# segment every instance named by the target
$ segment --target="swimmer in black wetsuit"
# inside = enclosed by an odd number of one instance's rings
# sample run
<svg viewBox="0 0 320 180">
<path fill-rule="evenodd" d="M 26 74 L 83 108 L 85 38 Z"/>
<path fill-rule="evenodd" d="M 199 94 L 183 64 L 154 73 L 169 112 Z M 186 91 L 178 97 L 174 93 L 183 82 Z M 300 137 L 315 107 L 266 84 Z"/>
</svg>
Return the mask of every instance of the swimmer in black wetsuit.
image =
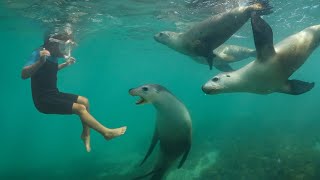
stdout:
<svg viewBox="0 0 320 180">
<path fill-rule="evenodd" d="M 126 126 L 114 129 L 109 129 L 98 122 L 89 112 L 89 103 L 88 99 L 82 96 L 60 92 L 57 87 L 57 72 L 62 69 L 74 63 L 75 59 L 70 56 L 70 49 L 67 48 L 67 44 L 73 43 L 70 35 L 66 34 L 54 34 L 45 38 L 44 45 L 33 52 L 27 64 L 23 67 L 21 75 L 22 79 L 27 79 L 31 76 L 31 83 L 33 102 L 38 111 L 47 114 L 77 114 L 80 118 L 83 126 L 83 130 L 81 137 L 84 142 L 87 152 L 91 152 L 90 141 L 90 127 L 104 136 L 105 139 L 109 140 L 120 135 L 124 134 L 126 130 Z M 58 64 L 58 58 L 64 58 L 68 59 L 64 63 Z"/>
</svg>

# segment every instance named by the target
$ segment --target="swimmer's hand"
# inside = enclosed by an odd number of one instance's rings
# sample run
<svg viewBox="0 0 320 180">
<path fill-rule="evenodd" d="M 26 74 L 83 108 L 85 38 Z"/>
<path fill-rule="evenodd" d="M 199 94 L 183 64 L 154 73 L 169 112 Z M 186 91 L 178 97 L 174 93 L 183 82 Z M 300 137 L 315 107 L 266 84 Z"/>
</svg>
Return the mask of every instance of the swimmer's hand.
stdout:
<svg viewBox="0 0 320 180">
<path fill-rule="evenodd" d="M 44 63 L 46 61 L 46 57 L 49 56 L 50 56 L 50 52 L 44 48 L 42 48 L 44 49 L 40 51 L 40 61 Z"/>
<path fill-rule="evenodd" d="M 59 64 L 58 69 L 60 70 L 71 65 L 72 64 L 74 64 L 76 60 L 74 57 L 70 56 L 65 56 L 65 62 L 61 64 Z"/>
<path fill-rule="evenodd" d="M 70 65 L 75 63 L 76 61 L 76 59 L 75 58 L 70 56 L 70 57 L 67 58 L 65 63 L 67 64 L 65 65 Z"/>
<path fill-rule="evenodd" d="M 75 46 L 79 45 L 75 42 L 69 39 L 69 40 L 66 41 L 65 44 L 70 44 L 74 46 Z"/>
</svg>

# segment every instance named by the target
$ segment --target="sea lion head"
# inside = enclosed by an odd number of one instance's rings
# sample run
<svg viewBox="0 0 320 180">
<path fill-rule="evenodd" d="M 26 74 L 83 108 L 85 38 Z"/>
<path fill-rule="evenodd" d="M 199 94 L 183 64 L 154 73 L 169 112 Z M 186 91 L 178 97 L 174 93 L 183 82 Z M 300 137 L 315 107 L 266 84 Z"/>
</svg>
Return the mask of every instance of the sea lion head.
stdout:
<svg viewBox="0 0 320 180">
<path fill-rule="evenodd" d="M 202 91 L 206 93 L 207 94 L 217 94 L 221 93 L 232 92 L 235 88 L 237 83 L 234 83 L 236 78 L 235 74 L 229 73 L 231 72 L 227 72 L 225 73 L 221 73 L 215 76 L 205 83 L 202 87 Z"/>
<path fill-rule="evenodd" d="M 138 96 L 141 98 L 135 103 L 138 105 L 143 104 L 156 102 L 160 97 L 160 94 L 163 92 L 168 92 L 168 90 L 162 86 L 157 84 L 146 84 L 135 88 L 131 88 L 129 91 L 129 94 L 133 96 Z"/>
<path fill-rule="evenodd" d="M 163 31 L 161 32 L 160 32 L 154 35 L 154 39 L 158 42 L 163 44 L 166 45 L 170 46 L 170 45 L 174 44 L 175 39 L 176 40 L 178 33 L 173 32 L 169 31 Z"/>
</svg>

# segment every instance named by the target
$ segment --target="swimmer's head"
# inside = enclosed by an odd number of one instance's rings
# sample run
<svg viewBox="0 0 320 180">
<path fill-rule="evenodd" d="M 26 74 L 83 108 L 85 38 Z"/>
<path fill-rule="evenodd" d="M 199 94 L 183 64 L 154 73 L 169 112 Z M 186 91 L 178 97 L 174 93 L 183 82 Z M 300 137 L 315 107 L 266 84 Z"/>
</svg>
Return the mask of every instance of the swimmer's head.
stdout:
<svg viewBox="0 0 320 180">
<path fill-rule="evenodd" d="M 69 55 L 70 52 L 72 47 L 75 43 L 73 42 L 73 38 L 70 34 L 64 33 L 57 33 L 53 34 L 50 34 L 45 36 L 44 41 L 43 48 L 47 49 L 50 52 L 51 56 L 55 57 L 62 58 Z"/>
</svg>

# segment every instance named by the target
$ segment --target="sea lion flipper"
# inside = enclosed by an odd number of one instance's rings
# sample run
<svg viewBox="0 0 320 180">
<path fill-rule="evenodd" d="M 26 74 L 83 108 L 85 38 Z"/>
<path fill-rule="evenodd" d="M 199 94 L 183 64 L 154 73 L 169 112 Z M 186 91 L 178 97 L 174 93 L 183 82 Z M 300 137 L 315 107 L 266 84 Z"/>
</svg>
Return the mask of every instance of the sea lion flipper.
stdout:
<svg viewBox="0 0 320 180">
<path fill-rule="evenodd" d="M 268 23 L 255 13 L 254 12 L 251 16 L 251 22 L 254 39 L 254 41 L 257 53 L 257 60 L 259 61 L 263 61 L 267 59 L 275 54 L 275 51 L 273 43 L 273 33 L 272 29 Z"/>
<path fill-rule="evenodd" d="M 213 59 L 212 58 L 208 58 L 206 59 L 209 66 L 209 69 L 212 70 L 213 64 Z"/>
<path fill-rule="evenodd" d="M 234 71 L 234 69 L 227 63 L 222 63 L 220 64 L 221 63 L 217 64 L 214 65 L 216 69 L 221 70 L 219 71 L 227 72 Z"/>
<path fill-rule="evenodd" d="M 191 146 L 191 144 L 189 143 L 187 148 L 183 155 L 183 156 L 178 166 L 178 169 L 181 168 L 185 161 L 189 153 Z"/>
<path fill-rule="evenodd" d="M 288 80 L 283 89 L 279 92 L 294 95 L 299 95 L 305 93 L 309 91 L 314 87 L 315 83 L 313 81 L 312 83 L 306 82 L 299 80 Z"/>
<path fill-rule="evenodd" d="M 152 140 L 147 153 L 146 154 L 143 160 L 140 164 L 140 166 L 145 162 L 152 152 L 157 143 L 159 139 L 158 137 L 157 128 L 155 128 L 155 129 Z"/>
</svg>

